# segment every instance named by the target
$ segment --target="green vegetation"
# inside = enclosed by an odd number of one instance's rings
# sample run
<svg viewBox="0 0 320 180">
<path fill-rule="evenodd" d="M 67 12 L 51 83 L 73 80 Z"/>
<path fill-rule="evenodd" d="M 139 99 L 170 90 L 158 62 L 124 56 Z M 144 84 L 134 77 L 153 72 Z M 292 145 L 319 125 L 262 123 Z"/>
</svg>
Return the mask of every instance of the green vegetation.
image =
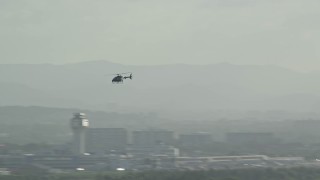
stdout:
<svg viewBox="0 0 320 180">
<path fill-rule="evenodd" d="M 73 179 L 82 180 L 320 180 L 320 169 L 312 168 L 292 168 L 290 169 L 251 169 L 229 170 L 222 170 L 200 171 L 168 171 L 132 172 L 119 172 L 97 173 L 75 173 L 55 175 L 40 175 L 36 174 L 4 176 L 0 176 L 1 180 L 58 180 L 75 180 Z"/>
</svg>

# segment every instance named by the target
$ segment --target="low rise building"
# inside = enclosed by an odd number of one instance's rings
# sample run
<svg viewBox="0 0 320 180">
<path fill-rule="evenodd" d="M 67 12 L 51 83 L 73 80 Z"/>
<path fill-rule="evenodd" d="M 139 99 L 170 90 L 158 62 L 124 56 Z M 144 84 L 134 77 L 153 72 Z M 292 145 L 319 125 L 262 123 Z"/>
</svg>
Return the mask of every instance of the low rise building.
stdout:
<svg viewBox="0 0 320 180">
<path fill-rule="evenodd" d="M 86 134 L 86 149 L 88 153 L 95 154 L 101 154 L 120 153 L 124 153 L 126 149 L 127 143 L 127 130 L 123 128 L 88 128 Z"/>
<path fill-rule="evenodd" d="M 237 133 L 227 133 L 226 136 L 226 142 L 234 144 L 247 144 L 249 143 L 260 144 L 275 143 L 279 141 L 279 139 L 275 137 L 273 133 L 268 133 L 270 132 L 265 133 L 247 132 L 239 132 Z"/>
<path fill-rule="evenodd" d="M 161 144 L 169 145 L 173 145 L 174 141 L 174 135 L 173 131 L 163 130 L 153 129 L 148 130 L 134 131 L 132 135 L 133 143 L 134 146 L 139 147 L 150 147 Z"/>
<path fill-rule="evenodd" d="M 210 133 L 206 132 L 196 132 L 198 133 L 186 134 L 181 134 L 179 137 L 179 141 L 180 145 L 185 146 L 193 147 L 196 146 L 200 146 L 207 145 L 212 143 L 212 135 Z"/>
</svg>

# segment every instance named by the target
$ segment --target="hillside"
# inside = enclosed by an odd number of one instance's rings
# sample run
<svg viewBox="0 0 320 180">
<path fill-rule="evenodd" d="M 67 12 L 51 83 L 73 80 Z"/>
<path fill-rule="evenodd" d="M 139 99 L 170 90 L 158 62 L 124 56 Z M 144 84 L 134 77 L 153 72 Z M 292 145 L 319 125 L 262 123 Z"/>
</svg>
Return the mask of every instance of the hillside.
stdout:
<svg viewBox="0 0 320 180">
<path fill-rule="evenodd" d="M 180 114 L 193 112 L 198 113 L 210 112 L 219 110 L 236 111 L 263 110 L 261 111 L 277 110 L 307 112 L 316 112 L 320 107 L 320 73 L 302 73 L 275 66 L 264 66 L 234 65 L 225 63 L 208 65 L 187 65 L 183 64 L 150 66 L 138 66 L 124 65 L 103 61 L 87 62 L 61 65 L 41 64 L 19 64 L 15 65 L 5 64 L 0 65 L 1 105 L 29 105 L 87 109 L 114 112 L 155 112 L 162 115 L 179 113 Z M 135 73 L 132 81 L 128 80 L 122 85 L 111 84 L 112 74 L 127 71 Z"/>
</svg>

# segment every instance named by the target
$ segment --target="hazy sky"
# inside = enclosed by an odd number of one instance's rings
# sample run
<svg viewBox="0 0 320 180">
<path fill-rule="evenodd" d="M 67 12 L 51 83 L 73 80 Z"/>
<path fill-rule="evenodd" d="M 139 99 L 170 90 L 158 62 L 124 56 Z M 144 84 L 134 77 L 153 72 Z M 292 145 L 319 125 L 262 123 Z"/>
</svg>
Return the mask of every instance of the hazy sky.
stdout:
<svg viewBox="0 0 320 180">
<path fill-rule="evenodd" d="M 0 63 L 60 63 L 98 60 L 102 59 L 125 64 L 163 64 L 174 63 L 203 64 L 225 62 L 240 64 L 273 64 L 301 70 L 320 69 L 320 22 L 320 0 L 315 0 L 0 0 Z"/>
</svg>

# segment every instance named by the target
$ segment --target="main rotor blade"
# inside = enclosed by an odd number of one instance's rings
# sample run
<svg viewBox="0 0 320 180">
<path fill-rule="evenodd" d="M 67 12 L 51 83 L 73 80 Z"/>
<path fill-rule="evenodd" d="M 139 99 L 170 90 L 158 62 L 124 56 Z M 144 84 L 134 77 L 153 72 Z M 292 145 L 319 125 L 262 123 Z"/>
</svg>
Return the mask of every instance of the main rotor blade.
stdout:
<svg viewBox="0 0 320 180">
<path fill-rule="evenodd" d="M 126 72 L 124 73 L 120 73 L 108 74 L 109 75 L 114 75 L 127 74 L 131 74 L 129 73 L 133 74 L 130 72 Z"/>
</svg>

